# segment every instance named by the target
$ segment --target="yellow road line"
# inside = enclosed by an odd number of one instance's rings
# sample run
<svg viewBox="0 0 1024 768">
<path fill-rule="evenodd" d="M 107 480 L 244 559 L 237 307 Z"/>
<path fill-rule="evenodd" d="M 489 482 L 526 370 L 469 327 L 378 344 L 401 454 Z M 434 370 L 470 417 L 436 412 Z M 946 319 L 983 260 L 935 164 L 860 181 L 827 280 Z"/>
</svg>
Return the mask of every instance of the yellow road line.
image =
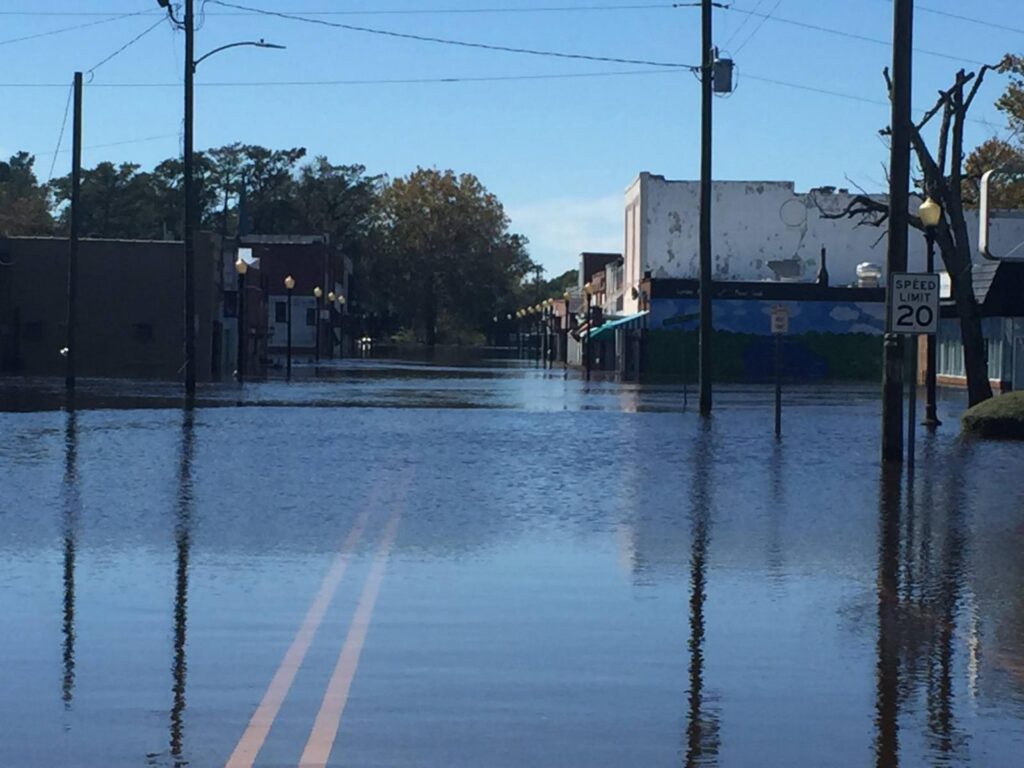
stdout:
<svg viewBox="0 0 1024 768">
<path fill-rule="evenodd" d="M 295 635 L 248 726 L 226 764 L 226 768 L 251 768 L 264 742 L 300 667 L 346 570 L 356 545 L 364 529 L 372 505 L 368 504 L 365 510 L 360 514 L 328 571 L 303 621 Z"/>
<path fill-rule="evenodd" d="M 335 741 L 350 690 L 357 668 L 396 532 L 401 512 L 399 508 L 394 511 L 384 531 L 338 660 L 328 685 L 312 730 L 300 760 L 302 768 L 322 768 L 326 765 Z"/>
</svg>

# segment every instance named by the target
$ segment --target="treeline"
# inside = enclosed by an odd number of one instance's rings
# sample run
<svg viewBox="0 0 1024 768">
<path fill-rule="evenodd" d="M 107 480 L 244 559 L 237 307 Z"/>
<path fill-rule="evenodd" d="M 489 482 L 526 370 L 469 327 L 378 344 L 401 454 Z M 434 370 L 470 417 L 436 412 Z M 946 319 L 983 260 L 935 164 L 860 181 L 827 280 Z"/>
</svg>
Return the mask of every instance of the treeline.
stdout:
<svg viewBox="0 0 1024 768">
<path fill-rule="evenodd" d="M 494 320 L 558 290 L 572 275 L 548 283 L 541 281 L 537 266 L 529 257 L 526 238 L 509 230 L 509 220 L 500 201 L 472 175 L 423 168 L 397 180 L 369 174 L 362 165 L 336 165 L 323 156 L 308 159 L 303 148 L 278 150 L 236 143 L 197 154 L 196 175 L 202 228 L 230 237 L 242 234 L 328 234 L 356 263 L 356 285 L 352 311 L 372 318 L 376 328 L 426 342 L 472 340 L 494 329 Z M 103 162 L 82 171 L 82 236 L 102 238 L 180 239 L 184 228 L 183 162 L 177 158 L 163 161 L 149 171 L 136 164 Z M 21 152 L 0 164 L 0 235 L 66 235 L 69 227 L 70 175 L 41 184 L 31 155 Z"/>
</svg>

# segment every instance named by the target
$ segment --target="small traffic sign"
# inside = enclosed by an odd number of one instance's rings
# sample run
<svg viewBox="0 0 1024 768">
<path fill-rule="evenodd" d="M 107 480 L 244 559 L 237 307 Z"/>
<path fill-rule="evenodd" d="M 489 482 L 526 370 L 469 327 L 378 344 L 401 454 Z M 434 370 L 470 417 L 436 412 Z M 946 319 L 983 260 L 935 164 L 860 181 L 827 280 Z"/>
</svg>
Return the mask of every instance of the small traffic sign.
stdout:
<svg viewBox="0 0 1024 768">
<path fill-rule="evenodd" d="M 788 333 L 789 329 L 789 310 L 784 306 L 780 305 L 776 305 L 771 308 L 771 331 L 773 335 L 784 335 Z"/>
<path fill-rule="evenodd" d="M 934 335 L 938 332 L 940 289 L 940 280 L 938 274 L 928 273 L 893 273 L 890 278 L 888 325 L 888 330 L 898 334 L 915 335 L 919 334 Z"/>
</svg>

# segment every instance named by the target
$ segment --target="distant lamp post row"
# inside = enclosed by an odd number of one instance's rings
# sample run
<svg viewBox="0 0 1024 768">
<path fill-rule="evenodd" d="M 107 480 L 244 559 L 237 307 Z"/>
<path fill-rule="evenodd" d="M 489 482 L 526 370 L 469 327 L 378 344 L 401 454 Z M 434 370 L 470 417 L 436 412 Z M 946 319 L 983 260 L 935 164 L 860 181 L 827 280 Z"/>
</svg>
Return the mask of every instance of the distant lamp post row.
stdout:
<svg viewBox="0 0 1024 768">
<path fill-rule="evenodd" d="M 937 344 L 935 335 L 927 335 L 926 340 L 926 359 L 927 363 L 926 382 L 926 407 L 923 425 L 931 429 L 937 428 L 941 423 L 937 416 Z M 926 271 L 932 274 L 935 270 L 934 258 L 935 244 L 935 231 L 942 218 L 943 211 L 940 205 L 928 196 L 921 204 L 918 211 L 921 222 L 924 227 L 926 242 Z M 911 386 L 917 386 L 916 380 Z"/>
</svg>

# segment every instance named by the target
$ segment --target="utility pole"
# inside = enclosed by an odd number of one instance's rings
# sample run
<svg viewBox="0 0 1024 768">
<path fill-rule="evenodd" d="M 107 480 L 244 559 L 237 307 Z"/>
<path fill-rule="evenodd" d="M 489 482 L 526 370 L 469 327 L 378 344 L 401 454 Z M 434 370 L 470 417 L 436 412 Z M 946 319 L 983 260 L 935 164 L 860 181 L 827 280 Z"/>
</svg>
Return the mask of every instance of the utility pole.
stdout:
<svg viewBox="0 0 1024 768">
<path fill-rule="evenodd" d="M 66 389 L 69 394 L 74 392 L 76 382 L 77 320 L 78 267 L 81 216 L 80 194 L 81 186 L 82 117 L 83 76 L 81 72 L 74 72 L 74 104 L 73 127 L 71 212 L 67 296 L 66 351 Z"/>
<path fill-rule="evenodd" d="M 908 260 L 908 213 L 910 174 L 910 148 L 913 17 L 913 0 L 894 0 L 891 138 L 888 242 L 886 308 L 891 300 L 891 274 L 906 271 Z M 887 329 L 883 346 L 882 423 L 881 459 L 885 462 L 902 463 L 904 454 L 903 431 L 903 387 L 904 343 L 898 335 Z"/>
<path fill-rule="evenodd" d="M 713 99 L 712 84 L 714 57 L 712 37 L 712 0 L 702 0 L 702 51 L 701 62 L 702 104 L 699 251 L 699 413 L 706 418 L 712 412 L 712 318 L 711 275 L 712 263 L 711 240 L 712 154 L 712 113 Z"/>
<path fill-rule="evenodd" d="M 195 246 L 197 205 L 194 181 L 194 79 L 195 67 L 194 44 L 194 0 L 184 0 L 185 65 L 184 150 L 185 220 L 184 228 L 185 356 L 185 376 L 186 398 L 194 399 L 196 388 L 196 327 L 197 323 L 195 297 Z"/>
</svg>

